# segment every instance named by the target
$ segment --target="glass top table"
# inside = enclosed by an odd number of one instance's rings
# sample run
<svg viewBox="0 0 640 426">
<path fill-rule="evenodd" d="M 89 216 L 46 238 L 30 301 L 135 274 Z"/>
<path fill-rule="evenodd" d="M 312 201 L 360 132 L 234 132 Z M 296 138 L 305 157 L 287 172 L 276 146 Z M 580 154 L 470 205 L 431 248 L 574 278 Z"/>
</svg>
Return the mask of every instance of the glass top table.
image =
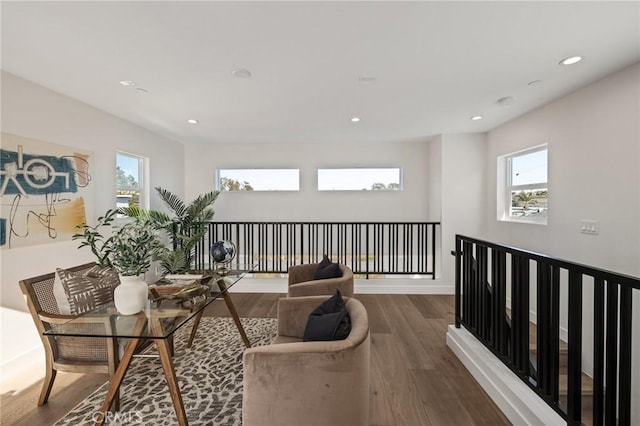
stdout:
<svg viewBox="0 0 640 426">
<path fill-rule="evenodd" d="M 187 348 L 191 347 L 201 318 L 206 307 L 219 298 L 223 298 L 246 347 L 251 347 L 228 290 L 254 269 L 255 265 L 250 266 L 237 266 L 222 275 L 214 271 L 193 271 L 193 274 L 201 274 L 200 283 L 207 287 L 200 297 L 186 299 L 176 299 L 164 297 L 148 300 L 144 310 L 134 315 L 120 315 L 112 302 L 90 312 L 84 313 L 65 323 L 59 324 L 51 324 L 51 329 L 43 333 L 49 336 L 68 336 L 110 339 L 114 341 L 121 338 L 129 338 L 128 342 L 115 371 L 111 376 L 105 400 L 96 419 L 96 426 L 104 425 L 107 412 L 119 397 L 119 389 L 136 350 L 143 346 L 143 342 L 151 342 L 156 345 L 179 425 L 187 426 L 188 423 L 173 363 L 173 336 L 176 330 L 194 318 L 194 322 Z M 157 288 L 161 289 L 161 283 L 156 283 Z"/>
<path fill-rule="evenodd" d="M 119 314 L 113 302 L 103 305 L 92 311 L 83 314 L 63 324 L 52 324 L 50 330 L 46 331 L 44 335 L 61 336 L 133 338 L 156 339 L 165 339 L 172 335 L 178 329 L 200 313 L 215 300 L 224 295 L 235 284 L 252 271 L 253 267 L 240 267 L 229 270 L 223 277 L 214 271 L 197 271 L 202 277 L 201 284 L 209 287 L 202 295 L 186 298 L 173 298 L 169 295 L 161 293 L 159 298 L 148 300 L 143 311 L 133 315 L 123 315 Z M 159 289 L 163 288 L 160 282 L 153 285 Z M 140 320 L 144 320 L 144 327 L 140 325 Z"/>
</svg>

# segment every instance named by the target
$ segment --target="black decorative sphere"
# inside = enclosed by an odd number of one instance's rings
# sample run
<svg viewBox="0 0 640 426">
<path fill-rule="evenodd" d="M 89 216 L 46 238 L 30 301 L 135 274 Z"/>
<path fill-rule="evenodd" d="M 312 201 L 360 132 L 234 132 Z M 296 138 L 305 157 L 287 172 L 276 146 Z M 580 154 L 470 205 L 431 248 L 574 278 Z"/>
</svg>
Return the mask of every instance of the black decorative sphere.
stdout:
<svg viewBox="0 0 640 426">
<path fill-rule="evenodd" d="M 227 263 L 232 261 L 236 254 L 235 247 L 233 243 L 229 241 L 222 240 L 216 242 L 211 245 L 210 250 L 210 255 L 213 260 L 217 263 Z"/>
</svg>

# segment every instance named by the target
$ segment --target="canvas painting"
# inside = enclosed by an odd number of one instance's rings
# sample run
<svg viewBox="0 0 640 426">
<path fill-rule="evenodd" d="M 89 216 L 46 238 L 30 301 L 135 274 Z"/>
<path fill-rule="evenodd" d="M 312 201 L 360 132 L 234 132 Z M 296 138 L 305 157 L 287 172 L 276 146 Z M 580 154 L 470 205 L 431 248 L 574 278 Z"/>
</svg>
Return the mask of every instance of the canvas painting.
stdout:
<svg viewBox="0 0 640 426">
<path fill-rule="evenodd" d="M 0 245 L 4 249 L 8 249 L 68 240 L 79 230 L 75 226 L 86 222 L 88 217 L 92 217 L 93 189 L 91 174 L 91 153 L 65 146 L 8 134 L 2 133 L 0 156 Z"/>
</svg>

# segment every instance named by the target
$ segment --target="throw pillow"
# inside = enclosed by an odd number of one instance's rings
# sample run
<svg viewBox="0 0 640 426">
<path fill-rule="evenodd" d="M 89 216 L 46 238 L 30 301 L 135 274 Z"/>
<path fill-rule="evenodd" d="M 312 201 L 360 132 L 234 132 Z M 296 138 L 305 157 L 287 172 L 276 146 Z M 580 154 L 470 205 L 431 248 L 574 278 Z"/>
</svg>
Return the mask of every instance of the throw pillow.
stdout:
<svg viewBox="0 0 640 426">
<path fill-rule="evenodd" d="M 324 254 L 323 257 L 322 261 L 318 264 L 318 269 L 323 269 L 330 265 L 331 263 L 331 261 L 327 254 Z"/>
<path fill-rule="evenodd" d="M 314 276 L 315 280 L 323 279 L 338 278 L 342 276 L 342 271 L 338 263 L 332 263 L 328 256 L 325 254 L 322 261 L 319 263 Z"/>
<path fill-rule="evenodd" d="M 351 330 L 351 318 L 338 289 L 336 293 L 330 298 L 318 306 L 309 316 L 304 332 L 303 341 L 320 341 L 343 340 L 347 338 Z"/>
<path fill-rule="evenodd" d="M 60 278 L 59 274 L 56 272 L 53 285 L 53 292 L 58 308 L 59 313 L 63 315 L 71 315 L 71 309 L 68 298 Z"/>
<path fill-rule="evenodd" d="M 113 290 L 115 286 L 115 281 L 119 282 L 116 273 L 97 270 L 93 268 L 83 274 L 57 268 L 56 273 L 55 287 L 57 281 L 62 288 L 66 297 L 66 303 L 60 300 L 60 290 L 54 289 L 54 297 L 57 293 L 56 300 L 59 301 L 58 306 L 61 314 L 76 315 L 90 311 L 113 300 Z"/>
<path fill-rule="evenodd" d="M 107 267 L 101 267 L 97 265 L 90 269 L 83 275 L 87 276 L 91 278 L 98 278 L 103 280 L 111 286 L 113 291 L 120 284 L 120 280 L 118 272 L 115 269 Z"/>
</svg>

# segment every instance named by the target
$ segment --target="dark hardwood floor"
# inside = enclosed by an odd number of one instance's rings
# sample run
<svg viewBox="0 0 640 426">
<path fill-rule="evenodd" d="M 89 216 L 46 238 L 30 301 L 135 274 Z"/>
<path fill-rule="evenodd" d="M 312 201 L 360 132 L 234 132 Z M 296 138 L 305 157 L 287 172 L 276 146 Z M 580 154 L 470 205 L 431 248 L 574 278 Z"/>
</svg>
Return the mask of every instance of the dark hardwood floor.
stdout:
<svg viewBox="0 0 640 426">
<path fill-rule="evenodd" d="M 370 324 L 372 349 L 371 356 L 370 425 L 466 425 L 501 425 L 509 422 L 445 344 L 446 325 L 453 323 L 453 296 L 409 295 L 357 295 L 368 310 Z M 41 384 L 36 384 L 16 395 L 2 395 L 0 405 L 2 425 L 51 425 L 108 379 L 103 375 L 91 375 L 59 373 L 48 404 L 42 407 L 36 406 Z M 256 294 L 234 293 L 232 297 L 240 317 L 275 317 L 279 294 Z M 208 316 L 229 316 L 223 301 L 216 301 L 205 311 Z"/>
</svg>

